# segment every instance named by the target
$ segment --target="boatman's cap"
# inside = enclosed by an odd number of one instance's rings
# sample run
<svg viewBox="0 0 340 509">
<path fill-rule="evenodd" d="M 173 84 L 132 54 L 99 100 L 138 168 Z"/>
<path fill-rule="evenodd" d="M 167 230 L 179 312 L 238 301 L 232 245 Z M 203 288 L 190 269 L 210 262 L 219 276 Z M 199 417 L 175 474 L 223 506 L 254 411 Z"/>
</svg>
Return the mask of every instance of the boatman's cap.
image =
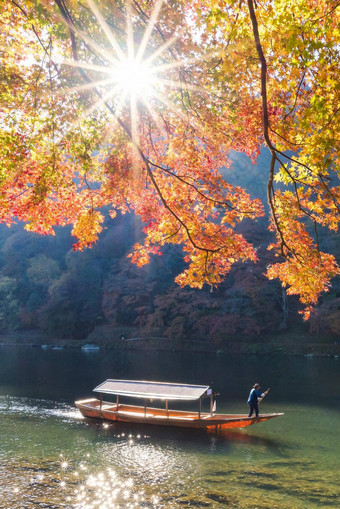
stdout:
<svg viewBox="0 0 340 509">
<path fill-rule="evenodd" d="M 261 386 L 257 383 L 255 383 L 254 386 L 254 388 L 258 388 Z"/>
</svg>

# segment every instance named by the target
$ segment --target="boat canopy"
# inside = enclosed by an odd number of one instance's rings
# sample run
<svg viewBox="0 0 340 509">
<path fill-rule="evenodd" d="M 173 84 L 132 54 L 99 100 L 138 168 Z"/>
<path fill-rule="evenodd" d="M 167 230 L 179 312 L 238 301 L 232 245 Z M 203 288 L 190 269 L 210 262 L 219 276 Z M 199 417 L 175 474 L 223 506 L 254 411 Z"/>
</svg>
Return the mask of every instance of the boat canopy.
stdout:
<svg viewBox="0 0 340 509">
<path fill-rule="evenodd" d="M 168 383 L 148 381 L 120 380 L 109 379 L 93 389 L 93 392 L 141 398 L 159 399 L 168 400 L 198 400 L 209 388 L 209 386 Z"/>
</svg>

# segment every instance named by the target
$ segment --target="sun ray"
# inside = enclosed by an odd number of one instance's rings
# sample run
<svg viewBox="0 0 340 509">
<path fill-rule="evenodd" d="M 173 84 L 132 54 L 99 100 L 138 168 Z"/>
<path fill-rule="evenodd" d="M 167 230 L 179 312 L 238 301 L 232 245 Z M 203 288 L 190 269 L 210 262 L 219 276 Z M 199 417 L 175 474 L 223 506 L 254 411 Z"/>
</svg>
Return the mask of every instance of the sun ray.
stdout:
<svg viewBox="0 0 340 509">
<path fill-rule="evenodd" d="M 113 98 L 116 93 L 120 91 L 120 87 L 121 86 L 117 85 L 113 88 L 114 89 L 109 91 L 98 99 L 89 109 L 85 110 L 85 113 L 86 117 L 93 113 L 96 109 L 98 109 L 103 105 L 109 100 Z M 115 116 L 116 114 L 116 109 L 117 105 L 115 105 L 114 109 L 112 112 Z"/>
<path fill-rule="evenodd" d="M 126 100 L 128 95 L 128 91 L 124 91 L 120 90 L 120 94 L 117 94 L 117 100 L 115 104 L 115 111 L 116 112 L 112 113 L 116 118 L 118 120 L 121 113 L 121 109 Z"/>
<path fill-rule="evenodd" d="M 73 24 L 72 24 L 62 16 L 58 16 L 61 22 L 65 24 L 70 30 L 75 33 L 94 50 L 100 54 L 104 59 L 110 61 L 115 66 L 119 61 L 112 55 L 106 50 L 97 44 L 81 30 Z"/>
<path fill-rule="evenodd" d="M 136 100 L 134 95 L 130 95 L 130 110 L 131 124 L 131 128 L 132 140 L 136 147 L 137 144 L 138 146 L 138 134 L 137 123 L 138 125 L 137 118 L 137 109 Z"/>
<path fill-rule="evenodd" d="M 159 65 L 153 69 L 156 71 L 157 69 L 157 72 L 164 71 L 177 68 L 182 67 L 202 61 L 202 56 L 197 55 L 197 56 L 191 58 L 185 59 L 181 59 L 175 62 L 168 63 Z M 205 55 L 205 60 L 210 57 L 213 56 L 218 56 L 218 52 L 215 51 L 217 50 L 212 50 L 212 51 L 206 54 Z M 145 61 L 148 65 L 149 63 L 149 58 Z"/>
<path fill-rule="evenodd" d="M 119 127 L 119 119 L 120 109 L 122 105 L 125 101 L 127 97 L 127 93 L 122 93 L 118 96 L 118 100 L 115 106 L 115 112 L 111 121 L 109 121 L 107 125 L 104 128 L 104 130 L 100 141 L 103 146 L 107 146 L 110 141 L 109 142 L 110 131 L 114 126 Z M 90 115 L 93 112 L 91 111 Z"/>
<path fill-rule="evenodd" d="M 82 119 L 84 120 L 87 118 L 95 111 L 105 104 L 105 102 L 112 98 L 119 90 L 119 88 L 117 85 L 113 90 L 111 90 L 101 97 L 98 100 L 82 113 Z M 125 100 L 126 95 L 121 94 L 117 94 L 118 98 L 118 102 L 115 105 L 115 110 L 112 111 L 115 120 L 117 120 L 118 109 L 120 106 L 121 102 Z M 64 136 L 79 126 L 79 118 L 76 118 L 67 128 L 67 129 L 62 132 Z M 72 91 L 76 91 L 77 89 L 75 86 Z M 68 90 L 64 90 L 64 92 Z"/>
<path fill-rule="evenodd" d="M 184 29 L 183 29 L 178 32 L 178 33 L 174 35 L 163 44 L 154 52 L 148 58 L 144 60 L 145 64 L 149 66 L 153 61 L 167 49 L 173 45 L 180 37 L 184 31 Z"/>
<path fill-rule="evenodd" d="M 85 62 L 77 61 L 69 59 L 62 59 L 61 64 L 84 69 L 102 73 L 107 74 L 112 74 L 112 70 L 111 68 L 106 66 L 102 66 Z"/>
<path fill-rule="evenodd" d="M 94 89 L 97 87 L 100 87 L 115 83 L 113 78 L 109 78 L 109 79 L 94 81 L 81 85 L 79 85 L 72 87 L 60 89 L 60 90 L 56 92 L 56 95 L 64 95 L 66 91 L 66 93 L 78 92 Z"/>
<path fill-rule="evenodd" d="M 191 91 L 207 93 L 207 90 L 203 87 L 190 84 L 183 81 L 179 81 L 175 80 L 161 78 L 159 79 L 156 78 L 154 81 L 160 85 L 164 85 L 174 89 L 191 90 Z"/>
<path fill-rule="evenodd" d="M 136 101 L 137 91 L 136 92 L 134 80 L 138 80 L 138 72 L 136 76 L 127 74 L 132 83 L 126 83 L 128 90 L 129 88 L 130 104 L 130 125 L 132 141 L 132 170 L 137 181 L 139 174 L 139 154 L 138 150 L 139 144 L 138 121 L 138 113 Z M 126 0 L 126 7 L 127 45 L 128 54 L 127 59 L 128 69 L 133 70 L 138 68 L 135 57 L 134 38 L 131 0 Z"/>
<path fill-rule="evenodd" d="M 156 3 L 148 22 L 147 26 L 143 35 L 143 37 L 136 56 L 136 61 L 139 62 L 142 60 L 153 29 L 157 21 L 162 7 L 165 0 L 158 0 Z"/>
<path fill-rule="evenodd" d="M 112 134 L 112 129 L 117 127 L 119 126 L 118 122 L 118 118 L 116 114 L 107 124 L 103 129 L 102 135 L 100 141 L 102 146 L 107 147 L 109 147 L 110 140 L 109 139 L 110 134 Z M 117 109 L 118 111 L 118 107 L 117 105 Z"/>
<path fill-rule="evenodd" d="M 157 128 L 160 133 L 166 133 L 165 127 L 162 125 L 159 119 L 156 114 L 156 112 L 151 106 L 147 100 L 144 104 L 150 115 Z"/>
<path fill-rule="evenodd" d="M 126 14 L 127 33 L 127 37 L 128 61 L 132 63 L 135 61 L 134 52 L 134 36 L 133 32 L 132 15 L 131 0 L 127 0 L 126 3 L 126 8 L 127 16 Z"/>
<path fill-rule="evenodd" d="M 124 54 L 119 45 L 112 31 L 100 12 L 95 3 L 91 0 L 86 0 L 90 8 L 100 25 L 116 54 L 121 62 L 125 58 Z"/>
<path fill-rule="evenodd" d="M 185 122 L 190 123 L 190 124 L 195 130 L 199 130 L 204 137 L 204 126 L 200 125 L 200 123 L 196 121 L 194 121 L 192 115 L 189 122 L 189 117 L 173 104 L 161 93 L 156 90 L 154 92 L 154 96 L 171 111 L 174 115 L 178 117 Z"/>
<path fill-rule="evenodd" d="M 163 105 L 167 106 L 172 113 L 174 113 L 183 120 L 188 121 L 188 116 L 186 115 L 166 98 L 162 93 L 156 90 L 154 92 L 154 97 L 158 99 Z"/>
<path fill-rule="evenodd" d="M 115 65 L 120 61 L 116 58 L 106 50 L 97 44 L 91 39 L 83 32 L 77 28 L 75 31 L 80 38 L 90 46 L 97 52 L 106 60 L 110 61 L 113 65 Z"/>
<path fill-rule="evenodd" d="M 137 180 L 140 175 L 139 163 L 140 161 L 140 155 L 138 150 L 139 144 L 138 118 L 136 101 L 134 96 L 130 96 L 131 120 L 131 127 L 132 143 L 132 169 L 135 177 Z"/>
</svg>

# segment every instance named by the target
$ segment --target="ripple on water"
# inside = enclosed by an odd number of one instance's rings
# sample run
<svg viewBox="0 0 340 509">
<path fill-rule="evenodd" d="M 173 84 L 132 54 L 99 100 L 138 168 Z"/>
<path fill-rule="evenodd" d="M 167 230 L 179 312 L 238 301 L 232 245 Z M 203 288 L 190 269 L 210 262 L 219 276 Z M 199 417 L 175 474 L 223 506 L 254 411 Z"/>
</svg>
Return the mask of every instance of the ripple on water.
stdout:
<svg viewBox="0 0 340 509">
<path fill-rule="evenodd" d="M 52 416 L 64 419 L 76 420 L 74 419 L 83 420 L 83 417 L 75 407 L 67 404 L 43 399 L 35 399 L 23 397 L 18 397 L 0 396 L 0 414 L 13 415 L 17 415 L 25 417 L 34 416 L 41 418 Z"/>
<path fill-rule="evenodd" d="M 5 431 L 0 448 L 0 484 L 4 490 L 5 509 L 36 509 L 40 507 L 82 509 L 88 506 L 105 509 L 105 504 L 110 502 L 109 509 L 146 507 L 161 509 L 180 509 L 186 507 L 222 507 L 274 509 L 337 507 L 339 491 L 335 471 L 328 469 L 320 472 L 316 461 L 301 461 L 301 451 L 292 458 L 292 448 L 283 450 L 281 442 L 250 435 L 245 442 L 242 434 L 236 434 L 236 440 L 213 439 L 207 436 L 150 430 L 147 434 L 122 432 L 127 427 L 76 419 L 80 414 L 69 405 L 46 400 L 0 397 L 0 415 L 2 427 Z M 65 456 L 59 456 L 61 450 L 65 451 Z M 9 447 L 4 448 L 4 439 Z M 21 447 L 26 440 L 26 448 Z"/>
</svg>

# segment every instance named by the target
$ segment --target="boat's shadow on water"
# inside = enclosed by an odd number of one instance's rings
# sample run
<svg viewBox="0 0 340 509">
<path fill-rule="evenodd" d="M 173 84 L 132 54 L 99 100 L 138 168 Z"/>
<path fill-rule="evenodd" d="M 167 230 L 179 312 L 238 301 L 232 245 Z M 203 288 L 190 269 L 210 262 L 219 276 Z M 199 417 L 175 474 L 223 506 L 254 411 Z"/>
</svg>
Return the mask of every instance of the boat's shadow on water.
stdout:
<svg viewBox="0 0 340 509">
<path fill-rule="evenodd" d="M 204 448 L 218 447 L 220 444 L 224 449 L 229 446 L 231 449 L 234 445 L 243 444 L 256 447 L 265 447 L 280 456 L 286 456 L 286 450 L 290 448 L 289 444 L 285 441 L 269 438 L 242 430 L 223 430 L 217 431 L 184 429 L 172 427 L 158 427 L 150 425 L 125 423 L 121 422 L 105 422 L 94 419 L 85 418 L 84 421 L 90 428 L 98 433 L 101 437 L 105 436 L 108 441 L 113 441 L 119 439 L 138 438 L 144 440 L 150 439 L 154 442 L 165 443 L 176 443 L 179 445 L 191 446 Z"/>
</svg>

